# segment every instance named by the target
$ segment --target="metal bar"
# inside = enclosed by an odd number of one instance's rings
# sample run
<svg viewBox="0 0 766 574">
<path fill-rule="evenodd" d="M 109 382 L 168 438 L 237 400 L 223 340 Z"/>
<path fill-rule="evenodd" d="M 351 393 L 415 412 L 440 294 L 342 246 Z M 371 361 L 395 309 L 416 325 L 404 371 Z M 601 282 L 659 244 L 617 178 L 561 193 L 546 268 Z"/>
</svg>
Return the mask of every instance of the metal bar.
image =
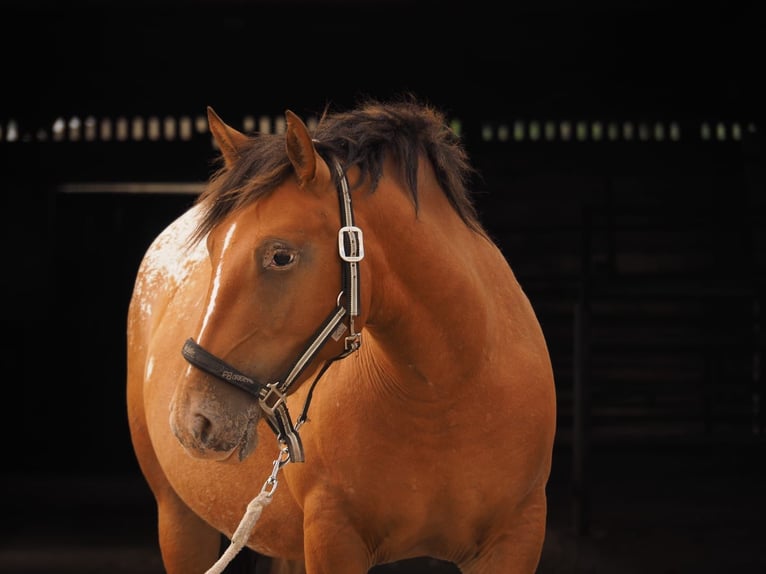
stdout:
<svg viewBox="0 0 766 574">
<path fill-rule="evenodd" d="M 136 194 L 190 194 L 199 195 L 204 189 L 207 183 L 197 182 L 71 182 L 60 184 L 57 188 L 58 193 L 113 193 Z"/>
</svg>

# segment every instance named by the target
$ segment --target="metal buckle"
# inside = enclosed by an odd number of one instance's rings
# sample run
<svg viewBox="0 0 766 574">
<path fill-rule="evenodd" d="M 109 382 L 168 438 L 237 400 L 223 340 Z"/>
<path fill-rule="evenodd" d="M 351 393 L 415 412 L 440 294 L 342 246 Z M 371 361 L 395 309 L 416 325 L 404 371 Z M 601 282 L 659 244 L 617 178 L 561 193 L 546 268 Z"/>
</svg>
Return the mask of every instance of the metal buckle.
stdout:
<svg viewBox="0 0 766 574">
<path fill-rule="evenodd" d="M 273 415 L 275 411 L 281 404 L 285 402 L 285 397 L 284 393 L 280 392 L 277 387 L 277 383 L 266 385 L 267 390 L 264 396 L 259 401 L 262 409 L 269 415 Z"/>
<path fill-rule="evenodd" d="M 363 232 L 358 226 L 344 226 L 339 229 L 338 236 L 339 253 L 341 258 L 342 259 L 347 262 L 360 262 L 364 257 L 364 253 Z M 355 238 L 358 245 L 357 249 L 358 255 L 347 255 L 345 248 L 345 234 L 349 234 L 349 241 L 352 242 Z M 353 233 L 357 236 L 354 238 L 350 237 Z"/>
<path fill-rule="evenodd" d="M 359 349 L 361 345 L 361 333 L 354 333 L 354 334 L 347 336 L 344 341 L 344 348 L 349 354 Z"/>
</svg>

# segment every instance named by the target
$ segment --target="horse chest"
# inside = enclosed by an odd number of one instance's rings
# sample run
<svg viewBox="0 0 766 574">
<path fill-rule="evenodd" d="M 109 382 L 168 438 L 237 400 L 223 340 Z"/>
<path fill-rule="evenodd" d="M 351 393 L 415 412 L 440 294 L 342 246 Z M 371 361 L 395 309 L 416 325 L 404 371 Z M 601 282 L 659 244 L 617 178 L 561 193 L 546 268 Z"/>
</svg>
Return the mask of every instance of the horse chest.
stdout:
<svg viewBox="0 0 766 574">
<path fill-rule="evenodd" d="M 428 521 L 429 517 L 465 515 L 487 503 L 481 493 L 486 490 L 484 483 L 495 480 L 494 472 L 484 469 L 479 473 L 474 463 L 480 450 L 474 423 L 458 413 L 433 414 L 427 417 L 403 414 L 380 402 L 365 403 L 359 400 L 343 401 L 341 396 L 330 398 L 330 392 L 318 399 L 313 419 L 303 428 L 307 457 L 306 465 L 286 469 L 297 474 L 301 486 L 297 495 L 301 497 L 313 489 L 321 489 L 327 498 L 357 514 L 366 522 L 391 523 L 402 519 Z M 484 418 L 477 425 L 486 430 Z"/>
</svg>

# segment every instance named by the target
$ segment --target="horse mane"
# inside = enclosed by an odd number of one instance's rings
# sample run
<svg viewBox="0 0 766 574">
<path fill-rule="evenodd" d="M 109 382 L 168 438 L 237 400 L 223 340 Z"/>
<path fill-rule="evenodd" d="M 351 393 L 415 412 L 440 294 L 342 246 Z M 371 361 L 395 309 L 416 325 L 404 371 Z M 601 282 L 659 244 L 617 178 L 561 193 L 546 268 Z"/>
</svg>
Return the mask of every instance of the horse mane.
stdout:
<svg viewBox="0 0 766 574">
<path fill-rule="evenodd" d="M 434 107 L 408 96 L 399 100 L 383 101 L 367 99 L 350 111 L 330 113 L 326 107 L 312 135 L 317 151 L 325 158 L 335 158 L 347 169 L 357 165 L 361 174 L 357 187 L 369 181 L 370 192 L 374 192 L 383 174 L 384 161 L 388 155 L 401 169 L 400 177 L 405 187 L 410 193 L 417 213 L 418 205 L 417 172 L 421 153 L 431 162 L 438 182 L 451 204 L 467 226 L 486 236 L 467 185 L 476 173 L 458 136 L 447 124 L 445 115 Z M 219 164 L 204 192 L 197 199 L 196 204 L 203 204 L 203 216 L 192 238 L 198 241 L 230 213 L 275 189 L 292 173 L 292 166 L 287 156 L 284 134 L 252 133 L 246 148 L 241 151 L 241 159 L 231 168 L 226 168 L 220 156 L 216 159 Z M 334 179 L 338 175 L 331 169 Z"/>
</svg>

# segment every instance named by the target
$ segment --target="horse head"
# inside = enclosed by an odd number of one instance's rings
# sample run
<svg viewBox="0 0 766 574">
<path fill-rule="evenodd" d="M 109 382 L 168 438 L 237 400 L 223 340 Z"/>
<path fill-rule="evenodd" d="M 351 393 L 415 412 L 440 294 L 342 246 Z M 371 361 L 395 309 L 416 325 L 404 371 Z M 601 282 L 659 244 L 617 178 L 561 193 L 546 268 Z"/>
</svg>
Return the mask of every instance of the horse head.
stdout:
<svg viewBox="0 0 766 574">
<path fill-rule="evenodd" d="M 354 351 L 359 342 L 352 323 L 356 312 L 356 263 L 360 258 L 361 232 L 344 218 L 344 196 L 347 214 L 351 211 L 346 178 L 339 166 L 329 165 L 317 151 L 305 123 L 288 110 L 285 134 L 249 137 L 224 123 L 212 109 L 208 109 L 209 128 L 221 153 L 223 166 L 199 201 L 208 208 L 204 235 L 209 256 L 210 274 L 207 296 L 200 303 L 200 322 L 182 350 L 189 363 L 176 385 L 171 406 L 170 421 L 174 434 L 189 453 L 197 458 L 228 460 L 236 451 L 238 460 L 243 460 L 257 447 L 257 424 L 264 414 L 279 439 L 287 444 L 292 460 L 302 460 L 300 440 L 286 406 L 286 395 L 293 385 L 297 386 L 320 365 Z M 276 148 L 275 138 L 280 138 L 278 160 L 265 161 L 262 150 Z M 345 185 L 339 213 L 339 180 Z M 350 288 L 343 280 L 350 272 L 355 276 Z M 260 137 L 270 140 L 260 148 L 255 142 Z"/>
</svg>

